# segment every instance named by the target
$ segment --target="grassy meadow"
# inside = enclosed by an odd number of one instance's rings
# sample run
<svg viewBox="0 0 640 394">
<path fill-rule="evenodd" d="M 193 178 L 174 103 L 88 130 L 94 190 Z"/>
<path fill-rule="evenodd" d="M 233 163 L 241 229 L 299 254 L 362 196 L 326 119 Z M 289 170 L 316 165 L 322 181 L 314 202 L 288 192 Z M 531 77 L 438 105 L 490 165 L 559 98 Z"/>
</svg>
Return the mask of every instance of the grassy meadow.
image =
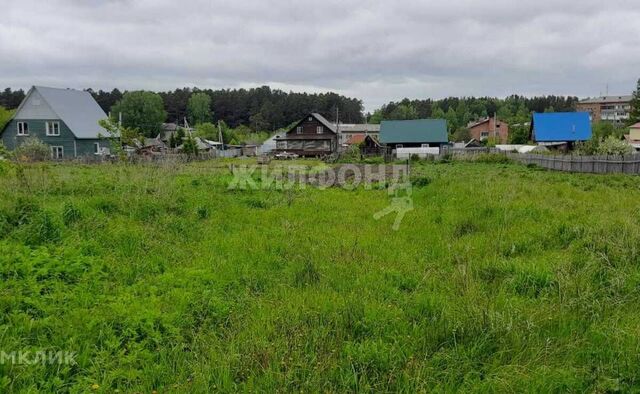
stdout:
<svg viewBox="0 0 640 394">
<path fill-rule="evenodd" d="M 213 161 L 169 166 L 40 164 L 16 167 L 0 163 L 0 351 L 61 350 L 77 352 L 74 365 L 0 363 L 0 392 L 154 392 L 408 392 L 567 392 L 640 391 L 640 177 L 600 176 L 549 172 L 514 164 L 488 163 L 417 163 L 412 166 L 414 210 L 406 215 L 398 231 L 392 231 L 393 214 L 376 221 L 372 215 L 389 205 L 390 198 L 384 189 L 227 190 L 232 177 L 226 162 Z"/>
</svg>

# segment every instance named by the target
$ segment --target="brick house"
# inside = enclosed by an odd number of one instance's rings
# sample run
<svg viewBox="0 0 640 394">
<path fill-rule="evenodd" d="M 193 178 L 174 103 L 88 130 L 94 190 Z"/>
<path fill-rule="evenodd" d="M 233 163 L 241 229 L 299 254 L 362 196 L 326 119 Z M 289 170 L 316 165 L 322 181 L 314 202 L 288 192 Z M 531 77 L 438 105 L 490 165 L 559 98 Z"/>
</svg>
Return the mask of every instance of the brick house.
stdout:
<svg viewBox="0 0 640 394">
<path fill-rule="evenodd" d="M 471 139 L 474 139 L 478 141 L 483 141 L 491 138 L 495 138 L 497 144 L 504 144 L 508 142 L 509 132 L 509 125 L 506 123 L 501 121 L 495 117 L 490 117 L 471 124 L 468 127 L 470 133 Z"/>
</svg>

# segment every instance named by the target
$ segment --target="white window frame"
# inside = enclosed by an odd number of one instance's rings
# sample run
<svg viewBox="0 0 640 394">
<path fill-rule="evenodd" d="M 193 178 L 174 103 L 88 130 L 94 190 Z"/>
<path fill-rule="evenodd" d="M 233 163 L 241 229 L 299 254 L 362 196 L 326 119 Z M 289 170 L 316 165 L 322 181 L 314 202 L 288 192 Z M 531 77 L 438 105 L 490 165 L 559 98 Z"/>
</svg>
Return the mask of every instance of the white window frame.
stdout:
<svg viewBox="0 0 640 394">
<path fill-rule="evenodd" d="M 28 136 L 29 134 L 28 123 L 26 122 L 19 122 L 21 121 L 17 122 L 17 136 Z M 25 131 L 26 129 L 26 133 Z"/>
<path fill-rule="evenodd" d="M 63 159 L 64 157 L 64 147 L 62 146 L 51 146 L 50 149 L 51 149 L 51 153 L 52 159 L 56 160 Z M 59 152 L 59 156 L 58 154 Z"/>
<path fill-rule="evenodd" d="M 95 142 L 94 145 L 94 154 L 99 155 L 101 154 L 100 142 Z"/>
<path fill-rule="evenodd" d="M 313 121 L 313 117 L 310 116 L 308 119 L 308 121 Z"/>
<path fill-rule="evenodd" d="M 429 148 L 429 144 L 427 143 L 425 144 L 424 142 L 422 145 L 421 143 L 421 148 Z"/>
<path fill-rule="evenodd" d="M 46 131 L 46 136 L 60 136 L 60 122 L 54 121 L 47 121 L 46 123 L 45 121 Z M 58 127 L 54 127 L 55 124 Z"/>
<path fill-rule="evenodd" d="M 317 134 L 323 134 L 324 130 L 323 126 L 317 126 L 316 130 Z"/>
<path fill-rule="evenodd" d="M 301 126 L 297 126 L 296 131 L 297 134 L 302 134 L 303 130 L 303 127 Z"/>
<path fill-rule="evenodd" d="M 396 144 L 396 148 L 404 148 L 404 145 L 402 144 Z"/>
</svg>

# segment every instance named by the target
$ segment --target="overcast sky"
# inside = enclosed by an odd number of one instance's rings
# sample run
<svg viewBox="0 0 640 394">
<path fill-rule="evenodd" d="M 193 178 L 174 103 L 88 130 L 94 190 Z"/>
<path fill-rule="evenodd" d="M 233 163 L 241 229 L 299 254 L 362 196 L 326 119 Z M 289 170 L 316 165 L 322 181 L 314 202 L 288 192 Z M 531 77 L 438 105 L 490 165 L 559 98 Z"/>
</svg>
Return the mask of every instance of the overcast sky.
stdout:
<svg viewBox="0 0 640 394">
<path fill-rule="evenodd" d="M 207 88 L 253 87 L 266 84 L 287 90 L 316 92 L 330 90 L 363 99 L 368 111 L 393 99 L 455 96 L 505 96 L 512 93 L 593 96 L 605 93 L 608 84 L 610 94 L 630 94 L 640 76 L 640 0 L 423 0 L 397 1 L 331 0 L 315 1 L 281 0 L 5 0 L 0 6 L 0 86 L 23 87 L 34 85 L 81 88 L 166 90 L 187 86 Z"/>
</svg>

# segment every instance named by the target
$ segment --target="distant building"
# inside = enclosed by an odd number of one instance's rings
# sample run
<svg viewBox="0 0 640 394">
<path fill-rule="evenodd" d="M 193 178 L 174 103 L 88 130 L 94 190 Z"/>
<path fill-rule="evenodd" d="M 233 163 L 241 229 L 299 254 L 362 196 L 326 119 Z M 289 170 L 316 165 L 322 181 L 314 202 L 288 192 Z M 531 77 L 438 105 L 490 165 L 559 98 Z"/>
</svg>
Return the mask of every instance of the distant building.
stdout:
<svg viewBox="0 0 640 394">
<path fill-rule="evenodd" d="M 336 126 L 330 122 L 321 115 L 317 113 L 311 113 L 297 123 L 288 131 L 284 137 L 276 139 L 276 151 L 294 153 L 303 156 L 319 156 L 328 155 L 338 150 L 338 136 Z"/>
<path fill-rule="evenodd" d="M 379 142 L 384 145 L 392 149 L 403 148 L 415 148 L 438 147 L 448 144 L 447 121 L 442 119 L 422 119 L 418 120 L 384 121 L 381 124 Z"/>
<path fill-rule="evenodd" d="M 506 123 L 501 121 L 495 117 L 488 118 L 472 123 L 468 127 L 471 138 L 477 141 L 484 141 L 491 138 L 495 139 L 497 144 L 503 144 L 508 141 L 509 131 L 509 125 Z"/>
<path fill-rule="evenodd" d="M 537 113 L 533 114 L 533 119 L 531 123 L 532 140 L 540 145 L 551 146 L 557 146 L 569 148 L 576 142 L 591 140 L 592 134 L 592 129 L 588 112 L 567 112 L 565 113 Z"/>
<path fill-rule="evenodd" d="M 640 142 L 640 123 L 637 123 L 629 127 L 629 140 L 632 141 L 636 142 Z"/>
<path fill-rule="evenodd" d="M 591 122 L 598 122 L 602 121 L 609 122 L 619 125 L 626 123 L 629 119 L 631 108 L 631 102 L 633 97 L 629 95 L 623 96 L 606 96 L 595 98 L 590 98 L 579 102 L 576 106 L 577 111 L 590 113 Z"/>
<path fill-rule="evenodd" d="M 14 149 L 30 137 L 35 137 L 50 146 L 52 158 L 56 159 L 101 154 L 109 150 L 109 142 L 101 138 L 100 135 L 107 136 L 106 131 L 99 126 L 98 121 L 108 117 L 90 94 L 85 91 L 34 86 L 29 91 L 18 108 L 14 117 L 0 132 L 0 141 L 9 149 Z"/>
<path fill-rule="evenodd" d="M 358 141 L 362 142 L 367 135 L 378 137 L 380 132 L 380 124 L 339 124 L 337 128 L 339 136 L 339 145 L 349 145 L 353 143 L 353 141 Z"/>
<path fill-rule="evenodd" d="M 364 139 L 359 145 L 361 154 L 365 156 L 380 155 L 384 153 L 384 150 L 377 137 L 371 135 L 367 135 Z"/>
</svg>

